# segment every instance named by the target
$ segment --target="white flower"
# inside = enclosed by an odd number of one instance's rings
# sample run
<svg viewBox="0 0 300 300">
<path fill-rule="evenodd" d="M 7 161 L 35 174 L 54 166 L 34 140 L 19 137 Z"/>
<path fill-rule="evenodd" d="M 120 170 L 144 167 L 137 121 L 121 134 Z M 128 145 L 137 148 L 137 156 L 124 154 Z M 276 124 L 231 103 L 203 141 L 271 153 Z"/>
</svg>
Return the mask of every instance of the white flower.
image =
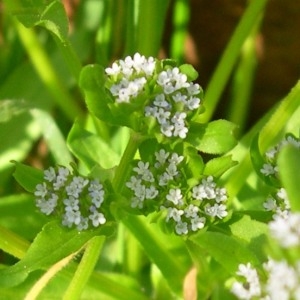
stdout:
<svg viewBox="0 0 300 300">
<path fill-rule="evenodd" d="M 79 199 L 76 198 L 72 196 L 71 196 L 68 198 L 63 200 L 63 202 L 65 205 L 65 211 L 69 211 L 71 210 L 75 211 L 79 210 Z"/>
<path fill-rule="evenodd" d="M 162 126 L 160 127 L 162 134 L 163 134 L 168 137 L 171 137 L 173 135 L 174 125 L 173 126 L 170 122 L 166 122 L 160 125 Z"/>
<path fill-rule="evenodd" d="M 261 173 L 266 176 L 273 175 L 276 173 L 276 169 L 269 163 L 265 163 L 267 164 L 264 164 L 262 169 L 260 169 Z"/>
<path fill-rule="evenodd" d="M 174 130 L 173 134 L 174 136 L 178 136 L 182 139 L 185 139 L 187 135 L 188 131 L 188 129 L 184 124 L 178 123 L 174 125 Z"/>
<path fill-rule="evenodd" d="M 182 93 L 179 92 L 177 93 L 176 94 L 172 96 L 172 98 L 174 101 L 175 102 L 180 103 L 178 102 L 186 103 L 186 100 L 187 96 L 182 94 Z"/>
<path fill-rule="evenodd" d="M 116 76 L 120 73 L 121 69 L 121 67 L 115 62 L 113 63 L 111 68 L 106 68 L 105 70 L 106 74 L 110 75 L 111 76 Z"/>
<path fill-rule="evenodd" d="M 300 213 L 290 213 L 290 215 L 286 218 L 279 216 L 277 216 L 274 220 L 269 223 L 269 227 L 271 234 L 281 245 L 283 247 L 288 248 L 286 247 L 299 246 L 300 244 Z"/>
<path fill-rule="evenodd" d="M 196 83 L 194 84 L 195 83 L 190 83 L 190 85 L 186 87 L 188 94 L 192 96 L 192 95 L 196 95 L 200 93 L 200 85 Z"/>
<path fill-rule="evenodd" d="M 133 197 L 131 200 L 131 206 L 132 208 L 136 208 L 136 207 L 140 209 L 142 209 L 144 204 L 144 199 L 141 199 L 137 197 Z"/>
<path fill-rule="evenodd" d="M 148 199 L 153 199 L 157 196 L 159 192 L 158 191 L 154 186 L 150 186 L 149 188 L 146 188 L 145 193 L 145 198 Z"/>
<path fill-rule="evenodd" d="M 168 184 L 171 179 L 172 181 L 173 177 L 171 176 L 166 172 L 163 173 L 163 174 L 159 176 L 159 186 L 164 186 Z"/>
<path fill-rule="evenodd" d="M 189 218 L 196 218 L 198 216 L 199 208 L 196 206 L 192 204 L 189 204 L 189 206 L 185 208 L 184 212 L 186 217 Z"/>
<path fill-rule="evenodd" d="M 158 168 L 163 165 L 164 165 L 167 159 L 170 154 L 170 153 L 165 151 L 164 149 L 161 149 L 157 152 L 155 152 L 155 156 L 157 161 L 157 163 L 155 163 L 155 167 Z"/>
<path fill-rule="evenodd" d="M 88 227 L 88 218 L 82 216 L 81 215 L 79 224 L 77 224 L 77 230 L 82 231 L 82 230 L 86 230 Z"/>
<path fill-rule="evenodd" d="M 98 212 L 94 206 L 93 205 L 90 209 L 90 210 L 92 213 L 89 217 L 90 221 L 91 220 L 94 227 L 98 227 L 98 226 L 103 224 L 106 223 L 106 219 L 104 215 L 102 213 Z"/>
<path fill-rule="evenodd" d="M 56 180 L 57 181 L 53 182 L 53 186 L 54 190 L 58 190 L 63 187 L 68 178 L 69 174 L 69 170 L 68 169 L 63 167 L 59 167 L 58 172 L 58 176 L 57 174 Z"/>
<path fill-rule="evenodd" d="M 170 114 L 171 114 L 170 112 L 163 109 L 164 108 L 159 108 L 157 113 L 155 117 L 156 117 L 159 124 L 163 124 L 168 123 L 169 117 L 170 119 Z"/>
<path fill-rule="evenodd" d="M 57 205 L 58 196 L 57 195 L 52 193 L 49 199 L 48 200 L 42 199 L 37 199 L 36 201 L 36 205 L 40 210 L 43 213 L 47 215 L 49 215 L 53 212 Z"/>
<path fill-rule="evenodd" d="M 44 171 L 44 179 L 49 182 L 53 182 L 56 177 L 55 169 L 52 167 L 48 168 L 50 169 Z"/>
<path fill-rule="evenodd" d="M 182 221 L 178 222 L 177 223 L 175 227 L 175 230 L 178 235 L 187 234 L 188 232 L 188 226 L 186 225 L 189 225 L 185 222 L 180 222 Z"/>
<path fill-rule="evenodd" d="M 73 224 L 78 225 L 80 223 L 81 219 L 81 212 L 79 210 L 73 211 L 75 210 L 67 210 L 66 212 L 65 210 L 65 215 L 64 219 L 67 223 L 65 224 L 71 225 Z"/>
<path fill-rule="evenodd" d="M 182 197 L 181 190 L 178 188 L 174 188 L 176 189 L 170 189 L 169 192 L 166 197 L 167 200 L 170 201 L 176 205 L 183 205 L 183 199 L 182 201 L 183 195 Z"/>
<path fill-rule="evenodd" d="M 170 104 L 166 99 L 164 94 L 160 94 L 156 96 L 154 101 L 153 103 L 154 105 L 159 107 L 164 108 L 170 109 Z"/>
<path fill-rule="evenodd" d="M 37 197 L 45 198 L 48 192 L 48 190 L 47 186 L 45 182 L 41 183 L 43 184 L 37 184 L 35 190 L 34 195 Z"/>
<path fill-rule="evenodd" d="M 181 221 L 181 217 L 184 213 L 184 211 L 182 210 L 177 209 L 177 208 L 170 207 L 166 209 L 168 210 L 168 211 L 166 219 L 167 223 L 170 219 L 172 219 L 176 222 L 180 222 Z"/>
<path fill-rule="evenodd" d="M 191 227 L 192 231 L 196 231 L 203 228 L 205 224 L 206 219 L 203 217 L 196 216 L 192 218 L 191 219 Z"/>
<path fill-rule="evenodd" d="M 177 165 L 181 162 L 183 161 L 184 157 L 182 156 L 180 156 L 176 153 L 172 153 L 171 157 L 168 159 L 169 164 L 170 163 L 175 163 L 173 164 Z"/>
<path fill-rule="evenodd" d="M 170 176 L 172 178 L 178 174 L 177 166 L 176 165 L 173 161 L 172 163 L 171 163 L 167 166 L 166 171 Z"/>
<path fill-rule="evenodd" d="M 134 190 L 141 185 L 141 179 L 136 178 L 138 177 L 132 176 L 131 177 L 129 182 L 126 182 L 126 186 L 132 190 Z"/>
<path fill-rule="evenodd" d="M 196 97 L 190 97 L 188 101 L 187 99 L 186 106 L 189 110 L 193 110 L 197 109 L 200 105 L 200 99 Z"/>
<path fill-rule="evenodd" d="M 143 161 L 139 161 L 136 168 L 135 166 L 133 169 L 137 174 L 142 175 L 146 172 L 148 171 L 149 166 L 149 162 L 144 163 Z"/>
<path fill-rule="evenodd" d="M 274 199 L 271 197 L 270 197 L 263 203 L 263 207 L 268 211 L 274 211 L 277 207 L 277 205 L 275 199 Z"/>
<path fill-rule="evenodd" d="M 211 216 L 213 217 L 217 217 L 221 219 L 227 216 L 226 206 L 222 204 L 221 205 L 217 204 L 214 204 L 212 207 L 209 203 L 205 208 L 205 210 L 206 214 Z"/>
<path fill-rule="evenodd" d="M 158 107 L 156 107 L 146 106 L 145 109 L 145 116 L 148 117 L 150 116 L 155 117 L 157 115 L 158 111 Z"/>
<path fill-rule="evenodd" d="M 288 265 L 286 261 L 280 261 L 278 262 L 271 259 L 263 266 L 268 273 L 268 278 L 265 289 L 269 296 L 273 300 L 280 300 L 299 299 L 295 293 L 300 285 L 300 272 Z"/>
<path fill-rule="evenodd" d="M 259 278 L 256 269 L 252 268 L 249 262 L 247 265 L 241 264 L 239 265 L 238 270 L 236 274 L 243 277 L 246 281 L 246 283 L 244 284 L 240 282 L 235 282 L 232 287 L 231 291 L 234 295 L 238 297 L 238 299 L 249 300 L 253 298 L 254 297 L 259 297 L 261 294 L 261 288 Z"/>
</svg>

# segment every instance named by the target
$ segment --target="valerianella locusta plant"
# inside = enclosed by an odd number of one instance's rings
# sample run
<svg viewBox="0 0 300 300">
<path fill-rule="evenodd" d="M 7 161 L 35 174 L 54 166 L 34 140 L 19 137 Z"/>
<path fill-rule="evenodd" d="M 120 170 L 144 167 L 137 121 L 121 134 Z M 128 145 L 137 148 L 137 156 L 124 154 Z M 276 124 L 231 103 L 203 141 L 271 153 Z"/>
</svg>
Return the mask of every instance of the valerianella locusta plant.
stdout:
<svg viewBox="0 0 300 300">
<path fill-rule="evenodd" d="M 103 185 L 98 180 L 92 179 L 77 175 L 73 175 L 68 168 L 62 167 L 55 168 L 51 167 L 44 171 L 44 182 L 37 184 L 34 194 L 36 198 L 36 205 L 41 212 L 46 215 L 55 215 L 61 217 L 63 225 L 69 227 L 75 226 L 79 231 L 94 227 L 94 228 L 106 223 L 106 218 L 102 210 L 102 205 L 104 201 L 105 193 Z"/>
<path fill-rule="evenodd" d="M 120 59 L 104 70 L 104 84 L 106 89 L 99 101 L 105 101 L 105 109 L 96 113 L 101 119 L 105 119 L 112 123 L 118 125 L 124 125 L 132 128 L 136 131 L 148 134 L 153 134 L 163 139 L 163 137 L 185 139 L 188 133 L 190 121 L 199 114 L 202 102 L 202 90 L 199 84 L 191 82 L 197 77 L 197 73 L 190 65 L 177 66 L 175 62 L 170 60 L 159 60 L 152 57 L 147 58 L 137 52 L 133 57 L 127 56 L 124 60 Z M 108 120 L 108 113 L 110 116 Z"/>
</svg>

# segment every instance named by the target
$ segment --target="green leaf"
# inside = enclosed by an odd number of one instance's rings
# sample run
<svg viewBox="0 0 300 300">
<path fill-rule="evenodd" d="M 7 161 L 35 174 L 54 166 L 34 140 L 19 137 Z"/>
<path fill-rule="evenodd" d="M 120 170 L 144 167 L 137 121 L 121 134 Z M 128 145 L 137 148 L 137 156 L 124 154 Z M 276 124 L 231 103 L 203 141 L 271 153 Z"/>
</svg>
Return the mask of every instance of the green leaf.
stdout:
<svg viewBox="0 0 300 300">
<path fill-rule="evenodd" d="M 239 264 L 249 262 L 256 266 L 259 263 L 254 253 L 248 249 L 247 244 L 231 236 L 226 235 L 218 232 L 207 231 L 193 236 L 189 240 L 194 243 L 203 250 L 207 252 L 220 264 L 230 273 L 234 274 L 237 269 Z"/>
<path fill-rule="evenodd" d="M 193 81 L 197 79 L 198 77 L 198 73 L 192 65 L 188 64 L 184 64 L 179 67 L 179 68 L 182 73 L 186 75 L 187 75 L 188 79 L 188 80 Z"/>
<path fill-rule="evenodd" d="M 111 100 L 106 91 L 105 86 L 105 76 L 103 67 L 99 65 L 88 65 L 83 68 L 80 75 L 80 79 L 79 84 L 84 93 L 87 106 L 90 112 L 94 114 L 99 119 L 109 123 L 113 122 L 113 117 L 110 110 L 107 105 Z"/>
<path fill-rule="evenodd" d="M 17 182 L 27 191 L 33 193 L 35 190 L 36 185 L 42 182 L 43 182 L 43 171 L 23 164 L 22 163 L 14 162 L 15 164 L 15 171 L 13 175 Z"/>
<path fill-rule="evenodd" d="M 75 156 L 83 162 L 90 170 L 96 165 L 100 165 L 104 168 L 108 169 L 113 167 L 117 165 L 120 159 L 120 155 L 119 155 L 106 143 L 98 136 L 84 129 L 80 126 L 78 122 L 75 122 L 68 136 L 67 142 L 69 147 Z"/>
<path fill-rule="evenodd" d="M 6 1 L 8 7 L 12 14 L 17 17 L 22 24 L 27 27 L 32 27 L 38 25 L 43 26 L 56 35 L 61 38 L 66 38 L 68 33 L 68 20 L 65 12 L 64 7 L 61 1 L 52 1 L 47 5 L 45 5 L 45 1 L 40 0 L 36 0 L 30 1 L 21 0 L 18 4 L 16 1 Z"/>
<path fill-rule="evenodd" d="M 96 235 L 103 235 L 107 236 L 113 234 L 114 228 L 111 224 L 107 224 L 95 230 L 84 231 L 80 232 L 76 229 L 70 229 L 62 227 L 58 221 L 52 221 L 44 226 L 43 230 L 39 233 L 33 242 L 22 260 L 10 267 L 0 270 L 0 286 L 14 286 L 24 281 L 30 272 L 35 271 L 35 270 L 48 268 L 60 260 L 77 251 L 91 238 Z"/>
<path fill-rule="evenodd" d="M 205 165 L 204 171 L 204 175 L 211 175 L 215 177 L 219 177 L 229 169 L 234 166 L 238 164 L 238 162 L 232 160 L 232 156 L 230 155 L 231 156 L 226 156 L 214 158 L 208 161 Z"/>
<path fill-rule="evenodd" d="M 300 151 L 295 147 L 291 145 L 287 145 L 281 149 L 278 158 L 279 175 L 283 185 L 287 192 L 288 197 L 293 211 L 300 211 L 300 188 L 299 190 L 300 176 L 299 170 L 300 162 Z"/>
<path fill-rule="evenodd" d="M 205 153 L 212 154 L 223 154 L 229 151 L 235 146 L 237 142 L 233 134 L 233 132 L 236 127 L 233 123 L 225 120 L 218 120 L 206 124 L 192 123 L 186 140 L 198 150 Z"/>
<path fill-rule="evenodd" d="M 243 240 L 247 243 L 249 249 L 253 251 L 258 258 L 262 261 L 266 259 L 265 250 L 265 246 L 267 241 L 267 237 L 269 232 L 268 225 L 253 219 L 247 215 L 242 215 L 242 218 L 240 213 L 238 213 L 232 217 L 232 223 L 233 224 L 229 225 L 231 232 L 234 236 L 239 238 Z M 234 219 L 236 215 L 240 219 L 238 220 Z"/>
</svg>

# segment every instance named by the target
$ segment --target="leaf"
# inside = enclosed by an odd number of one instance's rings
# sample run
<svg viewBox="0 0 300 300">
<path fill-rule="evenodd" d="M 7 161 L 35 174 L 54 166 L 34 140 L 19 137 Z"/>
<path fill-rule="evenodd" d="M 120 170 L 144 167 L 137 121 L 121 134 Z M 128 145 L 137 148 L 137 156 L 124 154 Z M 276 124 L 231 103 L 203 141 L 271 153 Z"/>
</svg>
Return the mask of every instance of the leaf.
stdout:
<svg viewBox="0 0 300 300">
<path fill-rule="evenodd" d="M 291 145 L 287 145 L 281 149 L 278 156 L 278 160 L 279 174 L 281 180 L 284 188 L 286 189 L 288 197 L 291 207 L 293 211 L 300 211 L 300 188 L 299 190 L 300 176 L 299 170 L 300 164 L 300 151 L 295 147 Z"/>
<path fill-rule="evenodd" d="M 264 260 L 266 258 L 265 256 L 264 249 L 266 244 L 267 238 L 269 231 L 267 224 L 258 221 L 253 219 L 249 215 L 244 215 L 240 218 L 240 214 L 238 213 L 236 214 L 240 219 L 237 221 L 233 221 L 230 227 L 231 232 L 234 236 L 244 240 L 248 245 L 249 249 L 251 249 L 260 260 Z M 234 214 L 232 219 L 234 220 Z"/>
<path fill-rule="evenodd" d="M 225 120 L 217 120 L 206 124 L 192 123 L 186 140 L 198 150 L 205 153 L 212 154 L 223 154 L 229 151 L 235 146 L 237 142 L 233 134 L 233 132 L 236 127 L 233 123 Z"/>
<path fill-rule="evenodd" d="M 120 159 L 120 156 L 105 142 L 98 136 L 84 129 L 80 126 L 78 122 L 75 122 L 69 133 L 67 141 L 69 147 L 75 156 L 83 162 L 90 170 L 96 165 L 100 165 L 104 168 L 108 169 L 113 167 L 117 165 Z"/>
<path fill-rule="evenodd" d="M 204 171 L 204 175 L 211 175 L 215 177 L 219 177 L 229 169 L 234 166 L 238 164 L 238 162 L 232 160 L 232 156 L 231 155 L 229 156 L 225 156 L 214 158 L 208 161 L 205 165 Z"/>
<path fill-rule="evenodd" d="M 189 241 L 192 242 L 202 249 L 207 252 L 220 264 L 230 273 L 234 274 L 236 271 L 240 263 L 249 262 L 256 266 L 259 263 L 254 253 L 248 249 L 247 244 L 239 240 L 232 236 L 230 236 L 217 232 L 208 231 L 192 236 Z"/>
<path fill-rule="evenodd" d="M 32 193 L 35 191 L 36 185 L 42 182 L 43 182 L 43 171 L 40 170 L 26 165 L 21 163 L 15 162 L 14 161 L 15 166 L 15 170 L 13 174 L 14 177 L 19 184 L 27 191 Z"/>
<path fill-rule="evenodd" d="M 184 64 L 179 67 L 179 68 L 182 73 L 186 75 L 187 75 L 189 81 L 193 81 L 197 79 L 198 75 L 198 73 L 192 65 L 188 64 Z"/>
<path fill-rule="evenodd" d="M 103 67 L 99 65 L 88 65 L 83 68 L 80 75 L 80 79 L 79 84 L 84 93 L 87 106 L 90 112 L 91 112 L 99 119 L 109 123 L 113 122 L 113 117 L 109 109 L 107 104 L 111 101 L 106 91 L 105 86 L 105 76 Z"/>
<path fill-rule="evenodd" d="M 114 230 L 113 224 L 106 224 L 98 229 L 79 232 L 77 229 L 70 229 L 62 227 L 58 221 L 53 221 L 46 224 L 40 233 L 36 237 L 22 260 L 10 267 L 0 270 L 0 285 L 5 287 L 14 286 L 24 281 L 30 272 L 40 269 L 45 269 L 71 254 L 77 251 L 91 238 L 96 235 L 103 235 L 108 236 L 112 234 Z"/>
<path fill-rule="evenodd" d="M 42 131 L 43 135 L 52 154 L 57 164 L 65 165 L 69 165 L 69 163 L 73 161 L 73 159 L 66 145 L 65 139 L 58 126 L 52 116 L 47 112 L 43 110 L 39 109 L 31 109 L 31 113 L 34 117 Z"/>
<path fill-rule="evenodd" d="M 61 1 L 52 1 L 47 5 L 45 5 L 45 1 L 41 0 L 37 0 L 29 1 L 22 0 L 18 3 L 15 1 L 6 1 L 8 8 L 13 15 L 17 17 L 22 24 L 27 27 L 31 27 L 39 25 L 46 28 L 57 36 L 61 39 L 66 39 L 68 32 L 68 20 L 65 12 L 64 7 Z"/>
</svg>

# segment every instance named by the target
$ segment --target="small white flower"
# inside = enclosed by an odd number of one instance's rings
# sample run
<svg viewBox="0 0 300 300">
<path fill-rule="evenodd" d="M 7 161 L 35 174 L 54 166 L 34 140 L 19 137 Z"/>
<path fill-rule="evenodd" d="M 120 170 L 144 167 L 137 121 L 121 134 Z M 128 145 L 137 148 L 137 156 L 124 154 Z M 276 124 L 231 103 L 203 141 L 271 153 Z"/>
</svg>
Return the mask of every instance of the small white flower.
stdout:
<svg viewBox="0 0 300 300">
<path fill-rule="evenodd" d="M 187 87 L 186 87 L 188 94 L 192 96 L 192 95 L 196 95 L 200 93 L 200 85 L 196 83 L 195 84 L 193 83 L 189 83 L 191 84 Z"/>
<path fill-rule="evenodd" d="M 90 209 L 92 213 L 89 217 L 90 221 L 91 220 L 94 227 L 98 227 L 98 226 L 103 224 L 106 223 L 106 219 L 104 215 L 101 213 L 97 211 L 95 207 L 91 207 L 91 209 Z"/>
<path fill-rule="evenodd" d="M 135 166 L 133 169 L 137 174 L 142 175 L 146 172 L 148 171 L 149 166 L 149 162 L 144 163 L 143 161 L 139 161 L 136 168 Z"/>
<path fill-rule="evenodd" d="M 226 206 L 222 204 L 221 205 L 217 204 L 214 204 L 212 207 L 209 203 L 205 208 L 205 210 L 206 214 L 211 216 L 213 217 L 217 217 L 221 219 L 227 216 Z"/>
<path fill-rule="evenodd" d="M 44 179 L 49 182 L 53 182 L 56 177 L 55 169 L 52 167 L 48 168 L 50 169 L 44 171 Z"/>
<path fill-rule="evenodd" d="M 166 197 L 167 200 L 170 201 L 176 205 L 183 205 L 183 201 L 182 199 L 183 197 L 180 189 L 178 188 L 174 188 L 176 189 L 170 189 L 169 192 Z"/>
<path fill-rule="evenodd" d="M 64 220 L 65 219 L 67 223 L 72 225 L 73 224 L 78 225 L 80 223 L 81 219 L 81 212 L 79 210 L 73 211 L 75 210 L 68 210 L 65 212 L 65 216 Z"/>
<path fill-rule="evenodd" d="M 169 182 L 170 181 L 174 178 L 171 176 L 166 172 L 163 173 L 163 174 L 159 176 L 159 186 L 164 186 L 168 184 Z"/>
<path fill-rule="evenodd" d="M 181 217 L 184 213 L 184 211 L 182 210 L 177 209 L 177 208 L 170 207 L 166 209 L 168 210 L 168 211 L 166 219 L 167 223 L 170 219 L 172 219 L 176 222 L 181 222 Z"/>
<path fill-rule="evenodd" d="M 47 186 L 45 182 L 41 183 L 43 184 L 37 184 L 35 190 L 34 195 L 37 197 L 45 198 L 48 192 L 48 190 Z"/>
<path fill-rule="evenodd" d="M 173 126 L 170 122 L 166 122 L 160 125 L 162 126 L 160 127 L 162 134 L 163 134 L 168 137 L 171 137 L 173 135 L 174 125 Z"/>
<path fill-rule="evenodd" d="M 141 185 L 141 179 L 136 178 L 138 177 L 132 176 L 131 177 L 129 182 L 126 182 L 126 186 L 132 190 L 134 190 Z"/>
<path fill-rule="evenodd" d="M 131 200 L 131 207 L 133 208 L 137 208 L 142 209 L 144 204 L 144 199 L 141 199 L 137 197 L 133 197 Z"/>
<path fill-rule="evenodd" d="M 145 116 L 148 117 L 150 116 L 155 117 L 157 115 L 158 111 L 158 107 L 156 107 L 146 106 L 145 109 Z"/>
<path fill-rule="evenodd" d="M 187 99 L 186 106 L 189 110 L 193 110 L 197 109 L 200 105 L 200 99 L 196 97 L 190 97 L 188 101 Z"/>
<path fill-rule="evenodd" d="M 245 284 L 244 284 L 240 282 L 235 282 L 231 288 L 231 292 L 240 299 L 245 300 L 249 300 L 253 298 L 254 297 L 259 297 L 261 294 L 261 288 L 259 278 L 256 269 L 252 268 L 250 264 L 250 263 L 246 264 L 248 265 L 240 264 L 238 269 L 239 269 L 236 273 L 236 274 L 245 278 L 246 282 Z"/>
<path fill-rule="evenodd" d="M 269 224 L 269 228 L 273 237 L 278 240 L 278 241 L 281 245 L 281 246 L 286 248 L 300 245 L 300 213 L 290 213 L 290 215 L 286 218 L 280 216 L 276 216 L 275 220 L 271 221 Z"/>
<path fill-rule="evenodd" d="M 146 188 L 145 193 L 145 198 L 148 199 L 153 199 L 157 196 L 159 192 L 158 191 L 154 186 L 150 186 L 149 188 Z"/>
<path fill-rule="evenodd" d="M 191 227 L 192 231 L 196 231 L 203 228 L 205 224 L 206 219 L 203 217 L 196 216 L 192 218 L 191 219 Z"/>
<path fill-rule="evenodd" d="M 185 139 L 187 135 L 188 131 L 188 128 L 183 124 L 182 124 L 179 123 L 174 125 L 174 130 L 173 134 L 174 136 L 178 136 L 182 139 Z"/>
<path fill-rule="evenodd" d="M 162 108 L 159 108 L 157 113 L 155 117 L 156 117 L 159 124 L 164 124 L 169 122 L 168 119 L 169 121 L 170 115 L 171 113 Z"/>
<path fill-rule="evenodd" d="M 182 156 L 180 156 L 176 153 L 172 153 L 171 157 L 168 159 L 169 163 L 175 163 L 173 164 L 177 165 L 183 161 L 184 157 Z"/>
<path fill-rule="evenodd" d="M 275 168 L 269 163 L 265 163 L 267 164 L 264 164 L 262 169 L 260 169 L 260 171 L 263 175 L 267 176 L 272 175 L 274 175 L 276 172 Z"/>
<path fill-rule="evenodd" d="M 164 165 L 167 159 L 170 154 L 170 153 L 165 151 L 164 149 L 161 149 L 157 152 L 155 152 L 155 156 L 157 161 L 157 163 L 155 163 L 155 167 L 158 168 L 163 165 Z"/>
<path fill-rule="evenodd" d="M 189 218 L 196 218 L 198 216 L 199 208 L 196 206 L 192 204 L 189 204 L 189 206 L 185 208 L 184 212 L 186 217 Z"/>
<path fill-rule="evenodd" d="M 182 221 L 178 222 L 177 223 L 175 227 L 175 230 L 178 235 L 187 234 L 188 234 L 188 226 L 186 225 L 189 225 L 185 222 L 180 222 Z"/>
<path fill-rule="evenodd" d="M 121 69 L 121 68 L 118 64 L 114 62 L 115 63 L 113 63 L 111 68 L 106 68 L 105 70 L 106 74 L 110 75 L 111 76 L 116 76 L 120 73 Z"/>
<path fill-rule="evenodd" d="M 79 199 L 76 198 L 72 196 L 71 196 L 68 198 L 63 200 L 63 202 L 65 205 L 65 211 L 71 211 L 69 210 L 75 211 L 79 210 Z"/>
<path fill-rule="evenodd" d="M 178 102 L 186 103 L 186 100 L 187 96 L 182 94 L 182 93 L 179 92 L 177 93 L 176 94 L 172 96 L 172 98 L 174 101 L 175 102 L 180 103 Z"/>
<path fill-rule="evenodd" d="M 278 207 L 277 206 L 275 199 L 274 199 L 270 197 L 263 203 L 263 207 L 268 211 L 276 211 L 274 210 Z"/>
<path fill-rule="evenodd" d="M 166 171 L 172 178 L 178 174 L 178 172 L 176 164 L 173 162 L 171 163 L 167 166 Z"/>
<path fill-rule="evenodd" d="M 37 199 L 36 201 L 36 205 L 40 210 L 43 213 L 47 215 L 50 215 L 55 209 L 57 205 L 58 196 L 57 195 L 52 193 L 49 199 L 48 200 L 42 199 Z"/>
<path fill-rule="evenodd" d="M 77 224 L 77 230 L 79 231 L 86 230 L 88 227 L 88 218 L 82 216 L 81 215 L 79 224 Z"/>
<path fill-rule="evenodd" d="M 154 101 L 153 103 L 154 105 L 159 107 L 164 108 L 170 109 L 171 108 L 170 104 L 166 99 L 164 94 L 160 94 L 156 96 Z"/>
</svg>

